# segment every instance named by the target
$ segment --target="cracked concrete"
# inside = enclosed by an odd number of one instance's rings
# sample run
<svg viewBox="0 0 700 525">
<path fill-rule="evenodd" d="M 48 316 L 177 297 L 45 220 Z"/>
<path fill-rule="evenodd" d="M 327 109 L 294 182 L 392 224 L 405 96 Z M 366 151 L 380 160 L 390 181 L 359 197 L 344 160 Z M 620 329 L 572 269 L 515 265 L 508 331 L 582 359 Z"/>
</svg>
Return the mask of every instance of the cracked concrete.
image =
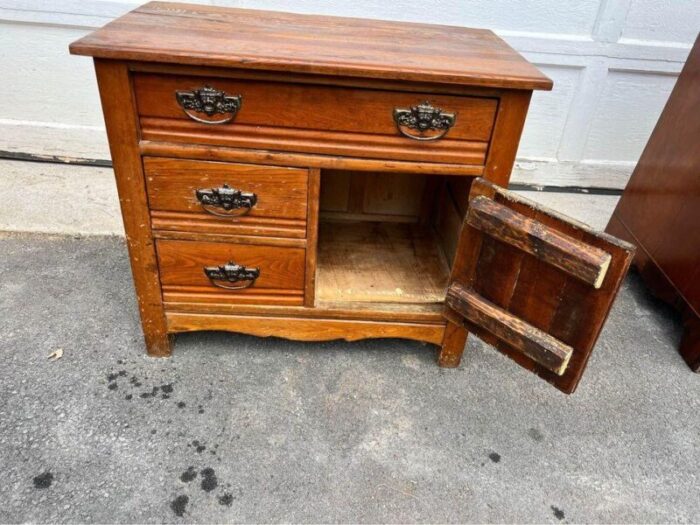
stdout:
<svg viewBox="0 0 700 525">
<path fill-rule="evenodd" d="M 634 274 L 626 281 L 578 391 L 568 398 L 472 337 L 460 369 L 438 369 L 433 347 L 400 339 L 310 344 L 221 333 L 199 333 L 177 336 L 174 358 L 157 360 L 144 354 L 124 240 L 114 237 L 76 238 L 7 233 L 0 236 L 0 463 L 0 522 L 198 522 L 694 522 L 700 514 L 698 466 L 700 462 L 700 377 L 689 371 L 676 351 L 681 325 L 670 310 L 650 298 Z M 63 347 L 64 357 L 52 363 L 46 356 Z"/>
</svg>

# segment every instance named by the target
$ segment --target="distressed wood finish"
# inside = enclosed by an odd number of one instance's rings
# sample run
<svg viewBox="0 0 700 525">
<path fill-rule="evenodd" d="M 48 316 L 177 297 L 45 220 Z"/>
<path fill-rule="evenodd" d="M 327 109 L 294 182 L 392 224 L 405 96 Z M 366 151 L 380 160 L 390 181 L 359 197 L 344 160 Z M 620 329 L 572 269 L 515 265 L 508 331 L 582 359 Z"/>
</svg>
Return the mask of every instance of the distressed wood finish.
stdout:
<svg viewBox="0 0 700 525">
<path fill-rule="evenodd" d="M 607 231 L 635 244 L 638 248 L 634 263 L 645 282 L 654 294 L 680 311 L 684 327 L 684 332 L 679 349 L 688 366 L 696 372 L 700 372 L 700 219 L 700 156 L 698 152 L 700 141 L 700 36 L 696 41 L 666 105 L 607 227 Z"/>
<path fill-rule="evenodd" d="M 153 228 L 157 230 L 186 231 L 247 235 L 263 235 L 306 238 L 306 229 L 308 170 L 269 166 L 264 166 L 146 157 L 144 163 Z M 196 190 L 223 186 L 224 184 L 242 191 L 255 193 L 258 202 L 245 215 L 221 217 L 207 213 L 196 197 Z"/>
<path fill-rule="evenodd" d="M 446 261 L 438 248 L 434 235 L 428 230 L 419 226 L 370 222 L 328 222 L 322 224 L 319 234 L 319 245 L 316 298 L 323 301 L 413 303 L 418 304 L 443 302 L 449 272 Z"/>
<path fill-rule="evenodd" d="M 460 290 L 469 290 L 470 297 L 457 303 L 467 315 L 463 317 L 449 307 L 445 315 L 454 323 L 463 323 L 465 327 L 527 369 L 533 372 L 566 393 L 572 393 L 580 380 L 595 343 L 631 261 L 634 248 L 626 242 L 598 232 L 500 188 L 483 179 L 478 179 L 472 184 L 471 203 L 478 199 L 489 198 L 530 220 L 542 223 L 538 228 L 555 231 L 590 247 L 589 252 L 605 251 L 611 256 L 607 272 L 599 288 L 561 270 L 538 252 L 534 255 L 497 239 L 472 226 L 467 218 L 464 222 L 458 249 L 459 257 L 453 264 L 450 288 L 457 284 Z M 572 349 L 566 366 L 566 346 Z M 452 353 L 448 361 L 452 364 L 458 359 Z M 521 328 L 515 330 L 515 319 Z M 543 335 L 553 338 L 543 340 Z"/>
<path fill-rule="evenodd" d="M 555 229 L 518 213 L 510 208 L 485 197 L 479 196 L 471 200 L 466 222 L 470 226 L 500 241 L 515 247 L 591 285 L 595 288 L 600 288 L 611 259 L 610 254 L 559 232 Z"/>
<path fill-rule="evenodd" d="M 150 2 L 70 45 L 72 53 L 105 58 L 232 68 L 390 79 L 407 81 L 447 83 L 519 89 L 551 89 L 552 82 L 490 31 L 456 27 L 225 8 L 160 2 Z"/>
<path fill-rule="evenodd" d="M 99 60 L 95 60 L 95 67 L 114 169 L 134 281 L 146 347 L 151 356 L 168 356 L 171 352 L 171 343 L 164 315 L 154 242 L 151 232 L 148 203 L 142 165 L 138 153 L 138 127 L 132 95 L 128 70 L 125 64 Z"/>
<path fill-rule="evenodd" d="M 573 351 L 571 347 L 562 343 L 549 335 L 486 300 L 472 290 L 467 289 L 458 283 L 452 283 L 447 291 L 446 304 L 470 322 L 479 326 L 514 348 L 520 351 L 534 361 L 558 375 L 563 375 Z"/>
<path fill-rule="evenodd" d="M 484 30 L 150 2 L 73 44 L 70 52 L 95 56 L 136 283 L 149 353 L 169 355 L 168 333 L 217 329 L 309 340 L 403 337 L 441 345 L 440 365 L 457 366 L 468 334 L 462 322 L 442 312 L 449 275 L 462 276 L 474 247 L 459 240 L 471 178 L 479 175 L 507 185 L 533 89 L 551 89 L 551 81 L 493 34 Z M 227 118 L 185 114 L 175 93 L 209 87 L 242 97 L 240 107 Z M 226 185 L 257 196 L 257 203 L 244 215 L 219 217 L 207 213 L 196 198 L 196 191 Z M 252 287 L 226 291 L 211 284 L 203 268 L 231 263 L 261 269 Z M 394 109 L 415 107 L 425 102 L 449 115 L 434 115 L 429 107 L 413 114 L 413 128 L 396 124 Z M 401 132 L 419 129 L 421 123 L 429 128 L 420 141 Z M 494 259 L 506 273 L 518 264 Z"/>
</svg>

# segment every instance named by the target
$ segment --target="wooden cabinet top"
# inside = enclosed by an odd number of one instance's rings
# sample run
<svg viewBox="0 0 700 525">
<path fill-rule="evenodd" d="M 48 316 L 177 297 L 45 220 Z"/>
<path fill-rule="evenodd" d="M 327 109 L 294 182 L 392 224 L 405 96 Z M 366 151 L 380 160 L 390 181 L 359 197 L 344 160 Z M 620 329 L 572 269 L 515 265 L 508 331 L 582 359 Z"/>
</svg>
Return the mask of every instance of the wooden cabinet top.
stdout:
<svg viewBox="0 0 700 525">
<path fill-rule="evenodd" d="M 297 14 L 161 2 L 150 2 L 119 18 L 71 45 L 71 53 L 100 58 L 317 74 L 335 76 L 400 80 L 518 89 L 550 89 L 553 82 L 491 31 L 459 27 Z"/>
</svg>

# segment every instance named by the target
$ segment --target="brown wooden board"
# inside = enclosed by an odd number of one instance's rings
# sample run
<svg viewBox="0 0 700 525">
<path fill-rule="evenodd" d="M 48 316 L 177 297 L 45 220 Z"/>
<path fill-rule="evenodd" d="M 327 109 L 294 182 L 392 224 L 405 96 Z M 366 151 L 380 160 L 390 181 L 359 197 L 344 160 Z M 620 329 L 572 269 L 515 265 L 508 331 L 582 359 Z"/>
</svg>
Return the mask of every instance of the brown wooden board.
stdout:
<svg viewBox="0 0 700 525">
<path fill-rule="evenodd" d="M 458 27 L 308 15 L 159 2 L 149 2 L 71 45 L 71 53 L 105 58 L 333 75 L 475 85 L 521 89 L 551 89 L 552 82 L 491 31 Z"/>
<path fill-rule="evenodd" d="M 606 230 L 634 243 L 638 248 L 634 263 L 640 274 L 653 293 L 679 310 L 683 319 L 684 333 L 680 346 L 681 354 L 693 371 L 700 373 L 700 153 L 700 41 L 699 35 L 668 101 L 629 181 Z"/>
<path fill-rule="evenodd" d="M 300 248 L 246 244 L 202 242 L 173 240 L 158 240 L 156 244 L 163 294 L 165 301 L 220 302 L 278 304 L 303 304 L 305 267 L 305 250 Z M 259 268 L 260 277 L 248 288 L 236 290 L 228 290 L 218 287 L 208 279 L 204 272 L 205 267 L 224 265 L 230 261 L 246 267 Z"/>
<path fill-rule="evenodd" d="M 468 211 L 463 225 L 448 293 L 445 316 L 452 322 L 460 322 L 468 329 L 526 368 L 567 393 L 572 393 L 580 380 L 592 350 L 634 253 L 633 246 L 609 235 L 593 231 L 588 227 L 515 195 L 483 179 L 475 179 L 469 201 L 479 203 Z M 497 209 L 511 226 L 510 234 L 504 236 L 503 231 L 486 228 L 474 218 L 485 209 Z M 608 268 L 601 279 L 589 271 L 605 264 Z M 482 206 L 485 198 L 495 202 L 498 206 Z M 502 211 L 509 208 L 509 215 Z"/>
<path fill-rule="evenodd" d="M 308 170 L 282 167 L 148 157 L 143 160 L 153 226 L 155 230 L 188 231 L 211 233 L 263 235 L 306 238 L 306 228 Z M 231 215 L 221 208 L 203 206 L 196 196 L 197 190 L 208 190 L 221 188 L 225 186 L 255 195 L 255 204 L 249 209 L 233 209 Z"/>
<path fill-rule="evenodd" d="M 73 53 L 94 55 L 147 345 L 151 355 L 170 355 L 169 332 L 196 329 L 222 329 L 303 339 L 401 336 L 442 345 L 441 366 L 456 366 L 468 333 L 461 323 L 439 317 L 450 274 L 450 258 L 455 276 L 475 275 L 456 253 L 479 253 L 480 242 L 458 249 L 460 227 L 467 208 L 466 187 L 473 175 L 507 185 L 533 89 L 551 89 L 551 81 L 489 31 L 151 2 L 72 45 Z M 259 198 L 245 215 L 219 217 L 211 214 L 221 201 L 200 210 L 201 185 L 229 201 Z M 518 296 L 518 272 L 527 267 L 528 253 L 499 266 L 508 285 L 498 297 L 503 304 Z M 526 346 L 533 355 L 547 355 L 558 346 L 541 337 L 539 346 Z M 250 282 L 246 289 L 224 290 L 214 284 Z M 510 322 L 506 327 L 514 338 L 528 325 Z M 225 183 L 245 191 L 245 197 L 222 187 Z M 483 245 L 501 254 L 498 240 Z M 484 289 L 498 289 L 497 281 L 483 281 Z M 479 312 L 492 312 L 476 300 Z M 589 271 L 591 260 L 578 265 Z M 536 321 L 528 324 L 546 332 Z"/>
<path fill-rule="evenodd" d="M 316 299 L 328 302 L 348 302 L 439 303 L 443 301 L 449 273 L 447 264 L 438 247 L 436 237 L 429 228 L 417 225 L 370 222 L 322 222 L 319 229 L 318 262 L 316 285 Z"/>
<path fill-rule="evenodd" d="M 152 356 L 168 356 L 171 352 L 171 340 L 168 333 L 164 311 L 154 243 L 149 218 L 148 200 L 141 160 L 135 138 L 139 132 L 130 83 L 128 68 L 123 64 L 109 61 L 95 60 L 95 67 L 114 169 L 133 276 L 147 351 Z"/>
</svg>

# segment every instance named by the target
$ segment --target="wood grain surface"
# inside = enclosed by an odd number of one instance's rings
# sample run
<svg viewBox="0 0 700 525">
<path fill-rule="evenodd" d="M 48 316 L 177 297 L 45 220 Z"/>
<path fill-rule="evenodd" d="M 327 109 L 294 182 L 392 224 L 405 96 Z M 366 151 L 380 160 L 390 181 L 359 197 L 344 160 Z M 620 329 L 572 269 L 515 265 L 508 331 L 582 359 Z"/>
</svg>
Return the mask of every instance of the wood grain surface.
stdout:
<svg viewBox="0 0 700 525">
<path fill-rule="evenodd" d="M 150 207 L 155 229 L 195 231 L 210 233 L 265 235 L 277 236 L 306 237 L 306 227 L 308 170 L 281 167 L 146 157 L 144 163 Z M 196 190 L 220 187 L 225 184 L 242 191 L 255 193 L 258 202 L 244 216 L 218 217 L 206 212 L 196 197 Z"/>
<path fill-rule="evenodd" d="M 157 262 L 149 216 L 148 201 L 142 165 L 137 142 L 138 126 L 130 84 L 129 72 L 125 64 L 109 61 L 95 60 L 95 66 L 113 164 L 132 271 L 146 347 L 149 354 L 156 356 L 168 356 L 171 352 L 171 343 L 165 321 Z"/>
<path fill-rule="evenodd" d="M 431 230 L 415 225 L 368 222 L 321 222 L 319 230 L 319 242 L 316 293 L 317 300 L 352 302 L 434 303 L 443 301 L 449 273 L 446 261 L 438 246 L 435 235 Z"/>
<path fill-rule="evenodd" d="M 305 249 L 262 245 L 166 240 L 157 240 L 156 243 L 161 279 L 165 300 L 185 300 L 190 293 L 193 300 L 208 300 L 215 301 L 223 298 L 225 302 L 250 301 L 275 303 L 279 301 L 274 296 L 283 296 L 278 299 L 289 305 L 291 301 L 301 304 L 303 300 L 305 267 Z M 220 266 L 231 261 L 244 266 L 257 267 L 260 271 L 260 276 L 251 287 L 241 290 L 224 290 L 213 285 L 206 276 L 203 270 L 204 266 Z"/>
<path fill-rule="evenodd" d="M 353 341 L 369 338 L 401 338 L 440 344 L 443 338 L 444 323 L 424 323 L 418 324 L 397 322 L 316 318 L 247 316 L 206 314 L 175 312 L 166 312 L 169 332 L 184 332 L 202 330 L 218 330 L 231 331 L 263 337 L 274 336 L 303 341 L 321 341 L 341 339 Z"/>
<path fill-rule="evenodd" d="M 167 142 L 205 143 L 241 147 L 251 147 L 350 155 L 358 157 L 392 158 L 406 160 L 484 164 L 498 104 L 497 98 L 389 91 L 334 86 L 224 78 L 215 78 L 135 73 L 134 82 L 143 138 Z M 177 103 L 174 93 L 195 90 L 206 85 L 242 98 L 241 107 L 232 122 L 224 125 L 209 125 L 191 120 Z M 442 139 L 428 142 L 415 141 L 400 134 L 394 121 L 393 112 L 394 108 L 410 108 L 428 100 L 433 106 L 458 115 L 454 125 Z"/>
<path fill-rule="evenodd" d="M 577 240 L 539 222 L 518 213 L 510 208 L 480 195 L 471 201 L 466 220 L 469 225 L 500 241 L 515 247 L 599 289 L 605 276 L 611 257 L 608 253 Z"/>
<path fill-rule="evenodd" d="M 260 149 L 244 149 L 203 144 L 165 143 L 142 140 L 140 144 L 140 153 L 150 156 L 160 156 L 180 158 L 192 158 L 206 160 L 229 161 L 268 165 L 273 164 L 292 167 L 331 169 L 369 170 L 381 173 L 410 173 L 441 174 L 453 176 L 480 176 L 484 171 L 484 166 L 427 162 L 415 162 L 398 160 L 358 158 L 310 153 L 283 152 Z"/>
<path fill-rule="evenodd" d="M 464 222 L 456 258 L 452 270 L 451 283 L 457 283 L 521 321 L 545 333 L 573 349 L 567 368 L 561 376 L 527 354 L 487 324 L 463 319 L 466 328 L 520 364 L 566 393 L 572 393 L 580 381 L 593 348 L 631 261 L 634 248 L 630 244 L 603 233 L 597 232 L 584 225 L 515 195 L 483 179 L 477 179 L 472 183 L 471 202 L 480 196 L 489 197 L 497 203 L 593 248 L 611 254 L 611 260 L 607 272 L 599 288 L 572 276 L 541 258 L 492 237 Z M 451 321 L 459 321 L 451 309 L 445 313 Z"/>
<path fill-rule="evenodd" d="M 565 371 L 573 351 L 571 347 L 562 343 L 551 336 L 527 323 L 483 298 L 472 290 L 465 288 L 458 283 L 452 283 L 447 290 L 446 304 L 455 311 L 471 322 L 478 325 L 549 370 L 560 376 Z"/>
<path fill-rule="evenodd" d="M 551 89 L 551 81 L 489 30 L 456 27 L 297 14 L 158 2 L 150 2 L 72 44 L 71 53 L 105 58 L 240 68 L 475 85 L 521 89 Z"/>
</svg>

